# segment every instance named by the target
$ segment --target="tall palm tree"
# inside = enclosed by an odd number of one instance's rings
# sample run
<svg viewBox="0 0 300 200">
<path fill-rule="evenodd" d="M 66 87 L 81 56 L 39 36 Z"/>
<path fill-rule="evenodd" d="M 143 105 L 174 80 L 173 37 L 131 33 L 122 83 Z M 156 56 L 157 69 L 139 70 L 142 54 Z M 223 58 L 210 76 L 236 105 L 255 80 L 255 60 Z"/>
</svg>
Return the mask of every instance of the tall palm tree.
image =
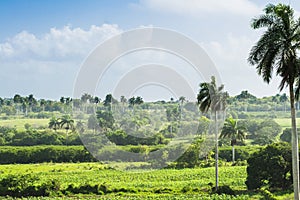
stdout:
<svg viewBox="0 0 300 200">
<path fill-rule="evenodd" d="M 180 104 L 180 120 L 182 117 L 183 104 L 186 100 L 187 99 L 183 96 L 180 96 L 178 100 Z"/>
<path fill-rule="evenodd" d="M 295 98 L 298 99 L 300 87 L 299 86 L 299 63 L 297 59 L 297 49 L 299 49 L 300 43 L 300 19 L 296 20 L 294 18 L 294 10 L 289 6 L 281 4 L 276 5 L 268 4 L 265 9 L 265 13 L 257 18 L 253 18 L 252 25 L 253 29 L 266 28 L 266 29 L 256 44 L 251 49 L 248 60 L 251 65 L 256 65 L 257 73 L 262 76 L 265 82 L 269 83 L 272 78 L 273 71 L 282 78 L 279 88 L 280 92 L 284 88 L 288 86 L 289 88 L 291 112 L 292 134 L 292 154 L 293 176 L 294 198 L 299 199 L 299 164 L 298 136 L 296 130 L 295 103 Z M 297 88 L 294 94 L 294 87 L 296 83 Z"/>
<path fill-rule="evenodd" d="M 128 99 L 129 106 L 133 108 L 134 108 L 135 102 L 136 104 L 135 97 L 132 97 Z"/>
<path fill-rule="evenodd" d="M 95 105 L 94 109 L 94 113 L 96 113 L 99 102 L 100 104 L 101 99 L 99 97 L 95 96 L 93 100 L 93 101 Z"/>
<path fill-rule="evenodd" d="M 122 109 L 123 113 L 125 109 L 125 103 L 127 102 L 127 98 L 126 100 L 125 96 L 121 96 L 120 99 L 121 104 L 122 102 Z"/>
<path fill-rule="evenodd" d="M 34 98 L 33 94 L 30 94 L 28 97 L 28 103 L 30 112 L 32 112 L 32 107 L 37 104 L 37 100 Z"/>
<path fill-rule="evenodd" d="M 226 106 L 226 100 L 228 96 L 227 92 L 223 92 L 224 86 L 224 85 L 217 87 L 215 78 L 213 75 L 211 78 L 211 82 L 209 83 L 205 82 L 200 84 L 200 90 L 197 96 L 197 102 L 199 106 L 200 111 L 204 113 L 208 112 L 210 110 L 212 117 L 213 115 L 215 126 L 215 161 L 215 168 L 216 190 L 218 190 L 218 141 L 219 129 L 218 124 L 219 120 L 224 114 L 224 113 Z"/>
<path fill-rule="evenodd" d="M 44 112 L 45 110 L 46 100 L 45 99 L 41 99 L 39 102 L 41 107 L 42 107 L 42 111 Z"/>
<path fill-rule="evenodd" d="M 19 94 L 15 94 L 13 98 L 13 102 L 16 104 L 17 110 L 17 115 L 20 110 L 20 105 L 22 102 L 22 98 Z"/>
<path fill-rule="evenodd" d="M 246 129 L 243 127 L 238 127 L 238 121 L 231 117 L 226 119 L 220 135 L 220 138 L 230 138 L 231 142 L 232 150 L 232 162 L 235 162 L 235 150 L 234 145 L 238 144 L 237 143 L 237 140 L 243 141 L 245 139 L 246 133 Z"/>
<path fill-rule="evenodd" d="M 288 98 L 285 92 L 284 94 L 280 96 L 279 100 L 282 104 L 283 102 L 284 108 L 284 112 L 286 112 L 286 103 L 288 100 Z"/>
<path fill-rule="evenodd" d="M 21 103 L 22 101 L 22 106 L 25 116 L 29 115 L 28 114 L 28 108 L 29 102 L 28 101 L 28 97 L 24 97 L 23 99 L 22 97 Z"/>
</svg>

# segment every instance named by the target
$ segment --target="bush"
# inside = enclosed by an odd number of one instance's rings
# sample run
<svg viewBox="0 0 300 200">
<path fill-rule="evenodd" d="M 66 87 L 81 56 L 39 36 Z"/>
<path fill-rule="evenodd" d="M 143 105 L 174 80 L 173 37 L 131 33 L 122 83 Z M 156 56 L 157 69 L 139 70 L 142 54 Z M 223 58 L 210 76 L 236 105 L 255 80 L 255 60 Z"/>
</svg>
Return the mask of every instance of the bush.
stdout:
<svg viewBox="0 0 300 200">
<path fill-rule="evenodd" d="M 235 146 L 235 159 L 238 161 L 243 161 L 249 159 L 249 158 L 253 153 L 259 151 L 262 147 L 260 146 L 256 146 L 253 145 L 249 146 Z M 219 150 L 219 158 L 224 159 L 228 162 L 232 161 L 232 147 L 230 146 L 226 147 L 220 147 Z"/>
<path fill-rule="evenodd" d="M 17 163 L 24 164 L 31 163 L 54 162 L 60 163 L 61 162 L 90 162 L 95 160 L 91 154 L 82 146 L 44 146 L 22 147 L 18 147 L 4 146 L 0 148 L 0 164 L 12 164 Z"/>
<path fill-rule="evenodd" d="M 198 150 L 201 149 L 201 144 L 202 144 L 204 140 L 202 139 L 198 139 L 194 141 L 187 149 L 177 160 L 176 168 L 180 168 L 178 169 L 185 168 L 193 168 L 200 165 L 200 153 L 202 153 Z"/>
<path fill-rule="evenodd" d="M 231 186 L 225 185 L 223 186 L 219 186 L 216 192 L 216 193 L 220 195 L 223 194 L 231 195 L 235 195 L 235 194 L 234 190 L 229 187 Z"/>
<path fill-rule="evenodd" d="M 266 189 L 262 189 L 264 188 L 260 189 L 261 194 L 263 195 L 265 200 L 276 200 L 275 196 L 269 191 Z"/>
<path fill-rule="evenodd" d="M 292 186 L 292 165 L 291 148 L 290 144 L 286 143 L 274 143 L 255 153 L 248 159 L 247 176 L 246 184 L 248 189 L 255 189 L 263 187 L 261 186 L 266 186 L 272 189 L 286 189 Z"/>
<path fill-rule="evenodd" d="M 41 184 L 37 183 L 41 180 L 36 176 L 33 176 L 29 174 L 25 174 L 27 175 L 9 175 L 1 180 L 0 181 L 0 195 L 3 196 L 19 197 L 38 196 L 48 196 L 53 192 L 59 191 L 60 187 L 60 185 L 55 181 L 46 182 Z"/>
</svg>

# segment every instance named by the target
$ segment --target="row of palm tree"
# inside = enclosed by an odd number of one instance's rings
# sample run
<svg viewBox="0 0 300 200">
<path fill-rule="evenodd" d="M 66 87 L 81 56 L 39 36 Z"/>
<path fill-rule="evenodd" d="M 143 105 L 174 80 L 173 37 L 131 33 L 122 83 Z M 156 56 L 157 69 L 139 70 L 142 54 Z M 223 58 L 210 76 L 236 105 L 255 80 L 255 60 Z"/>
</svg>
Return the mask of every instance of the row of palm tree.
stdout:
<svg viewBox="0 0 300 200">
<path fill-rule="evenodd" d="M 265 30 L 258 41 L 252 48 L 249 55 L 248 61 L 251 65 L 255 65 L 259 75 L 261 75 L 264 81 L 269 84 L 274 74 L 279 75 L 282 79 L 278 89 L 281 91 L 288 86 L 289 89 L 291 113 L 292 135 L 292 157 L 293 175 L 294 199 L 299 200 L 299 161 L 298 138 L 296 127 L 295 100 L 299 100 L 300 92 L 300 60 L 298 56 L 300 48 L 300 18 L 295 19 L 294 15 L 294 11 L 289 5 L 279 4 L 278 5 L 268 4 L 264 10 L 264 14 L 258 17 L 253 19 L 251 25 L 253 29 L 265 28 Z M 200 83 L 200 90 L 197 99 L 198 99 L 199 109 L 203 112 L 210 110 L 214 117 L 216 128 L 215 126 L 216 142 L 216 190 L 218 187 L 218 137 L 219 129 L 218 131 L 217 113 L 225 109 L 225 102 L 223 102 L 223 97 L 225 97 L 223 90 L 223 85 L 217 88 L 214 77 L 210 83 Z M 237 123 L 232 120 L 228 120 L 226 123 L 227 128 L 232 131 L 238 131 L 237 127 Z M 223 136 L 228 134 L 223 133 Z"/>
<path fill-rule="evenodd" d="M 64 130 L 65 128 L 67 135 L 69 130 L 73 131 L 72 132 L 75 130 L 74 121 L 71 117 L 70 115 L 65 115 L 60 118 L 52 117 L 50 120 L 48 128 L 49 126 L 49 128 L 54 130 L 56 132 L 57 130 L 63 128 Z"/>
</svg>

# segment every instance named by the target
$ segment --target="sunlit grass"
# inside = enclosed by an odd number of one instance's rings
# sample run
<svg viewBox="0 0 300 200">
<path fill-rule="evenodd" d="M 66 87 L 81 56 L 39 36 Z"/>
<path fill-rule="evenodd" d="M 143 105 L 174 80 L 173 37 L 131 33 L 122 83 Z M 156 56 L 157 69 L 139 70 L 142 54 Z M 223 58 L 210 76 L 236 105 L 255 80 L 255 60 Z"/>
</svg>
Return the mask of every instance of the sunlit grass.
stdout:
<svg viewBox="0 0 300 200">
<path fill-rule="evenodd" d="M 17 119 L 14 119 L 0 120 L 0 126 L 14 127 L 19 131 L 25 130 L 24 124 L 30 124 L 33 128 L 46 127 L 48 127 L 49 119 L 26 119 L 21 118 Z"/>
<path fill-rule="evenodd" d="M 292 127 L 291 126 L 291 119 L 289 118 L 275 118 L 274 121 L 280 125 L 283 129 L 288 128 Z M 300 118 L 296 118 L 296 121 L 300 122 Z"/>
</svg>

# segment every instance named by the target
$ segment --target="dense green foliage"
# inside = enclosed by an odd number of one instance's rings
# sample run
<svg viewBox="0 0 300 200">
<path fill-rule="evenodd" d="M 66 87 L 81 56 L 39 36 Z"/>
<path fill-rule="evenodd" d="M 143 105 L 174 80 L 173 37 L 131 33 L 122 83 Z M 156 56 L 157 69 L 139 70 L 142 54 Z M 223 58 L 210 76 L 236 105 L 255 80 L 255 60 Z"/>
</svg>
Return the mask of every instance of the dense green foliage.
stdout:
<svg viewBox="0 0 300 200">
<path fill-rule="evenodd" d="M 25 124 L 25 130 L 23 131 L 17 131 L 16 128 L 4 127 L 6 126 L 0 126 L 0 144 L 1 146 L 5 145 L 16 146 L 24 146 L 45 145 L 80 145 L 82 144 L 78 134 L 77 133 L 67 134 L 50 130 L 48 129 L 44 129 L 40 130 L 32 128 L 29 124 Z"/>
<path fill-rule="evenodd" d="M 7 146 L 3 147 L 0 147 L 0 164 L 26 163 L 33 163 L 54 162 L 58 163 L 63 162 L 90 162 L 95 160 L 87 150 L 82 146 L 44 146 L 22 147 L 18 147 Z"/>
<path fill-rule="evenodd" d="M 19 192 L 11 195 L 14 196 L 19 195 L 26 196 L 25 191 L 29 189 L 37 192 L 45 188 L 48 193 L 45 195 L 69 195 L 81 193 L 82 194 L 105 195 L 122 194 L 135 195 L 139 194 L 144 196 L 155 195 L 177 195 L 183 194 L 190 195 L 197 195 L 205 193 L 214 196 L 209 183 L 213 182 L 213 168 L 199 169 L 187 169 L 181 170 L 167 169 L 152 171 L 132 171 L 125 172 L 109 169 L 109 166 L 97 163 L 82 163 L 78 164 L 46 164 L 24 165 L 4 165 L 0 166 L 1 175 L 0 176 L 0 183 L 3 187 L 3 192 L 15 191 L 18 187 Z M 223 180 L 221 185 L 231 185 L 232 190 L 240 190 L 245 189 L 244 181 L 246 177 L 245 167 L 220 167 L 220 176 Z M 236 175 L 233 180 L 232 175 Z M 9 184 L 4 184 L 9 181 Z"/>
<path fill-rule="evenodd" d="M 266 186 L 272 189 L 286 189 L 292 186 L 292 179 L 291 175 L 292 165 L 291 146 L 287 143 L 275 143 L 270 145 L 269 145 L 258 152 L 253 153 L 248 160 L 247 175 L 248 173 L 246 184 L 249 189 L 255 189 L 263 187 L 261 186 Z"/>
</svg>

